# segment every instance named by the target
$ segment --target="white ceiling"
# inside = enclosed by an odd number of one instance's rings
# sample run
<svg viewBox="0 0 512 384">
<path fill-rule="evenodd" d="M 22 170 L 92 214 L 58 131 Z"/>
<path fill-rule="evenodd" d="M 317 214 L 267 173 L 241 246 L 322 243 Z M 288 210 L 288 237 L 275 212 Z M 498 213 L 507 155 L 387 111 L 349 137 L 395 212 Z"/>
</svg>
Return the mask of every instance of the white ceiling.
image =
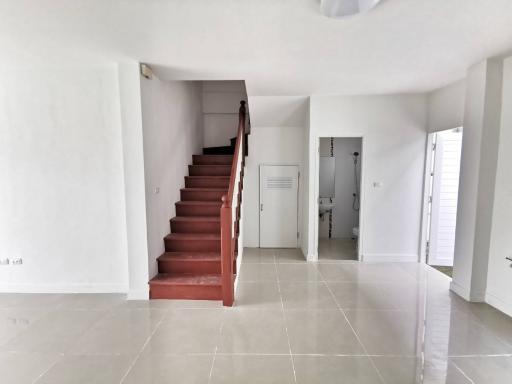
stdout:
<svg viewBox="0 0 512 384">
<path fill-rule="evenodd" d="M 210 79 L 245 79 L 251 95 L 365 94 L 428 91 L 463 77 L 469 66 L 487 57 L 503 53 L 512 48 L 512 0 L 384 0 L 368 13 L 342 19 L 330 19 L 320 14 L 320 0 L 7 0 L 0 0 L 0 59 L 3 66 L 23 66 L 44 63 L 56 64 L 84 62 L 129 58 L 153 64 L 158 74 L 165 78 L 197 80 Z"/>
</svg>

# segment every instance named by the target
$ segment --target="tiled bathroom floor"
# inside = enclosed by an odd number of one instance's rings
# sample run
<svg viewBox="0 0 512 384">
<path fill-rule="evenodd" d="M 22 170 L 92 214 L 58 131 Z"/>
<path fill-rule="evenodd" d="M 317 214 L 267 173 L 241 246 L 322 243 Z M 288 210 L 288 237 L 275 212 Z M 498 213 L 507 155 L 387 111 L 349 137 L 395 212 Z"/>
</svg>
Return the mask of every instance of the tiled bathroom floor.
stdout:
<svg viewBox="0 0 512 384">
<path fill-rule="evenodd" d="M 319 238 L 318 250 L 319 256 L 319 261 L 328 260 L 357 260 L 358 258 L 356 246 L 356 241 L 349 238 Z"/>
<path fill-rule="evenodd" d="M 121 295 L 0 295 L 0 382 L 8 384 L 25 383 L 277 383 L 362 383 L 413 384 L 417 383 L 470 384 L 504 384 L 512 382 L 512 319 L 483 304 L 468 304 L 448 291 L 449 279 L 432 268 L 415 264 L 359 264 L 355 262 L 324 262 L 307 265 L 299 251 L 245 249 L 238 288 L 236 307 L 224 308 L 215 302 L 175 301 L 127 302 Z"/>
</svg>

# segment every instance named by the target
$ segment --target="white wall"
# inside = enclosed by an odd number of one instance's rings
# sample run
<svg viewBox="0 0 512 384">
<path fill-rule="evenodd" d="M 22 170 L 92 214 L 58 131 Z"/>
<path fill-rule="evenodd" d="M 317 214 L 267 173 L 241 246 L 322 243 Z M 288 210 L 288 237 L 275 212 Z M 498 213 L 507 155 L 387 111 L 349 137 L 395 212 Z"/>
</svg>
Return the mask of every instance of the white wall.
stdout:
<svg viewBox="0 0 512 384">
<path fill-rule="evenodd" d="M 469 69 L 466 81 L 465 112 L 463 125 L 464 129 L 461 160 L 461 169 L 459 187 L 460 192 L 457 211 L 457 222 L 454 261 L 454 269 L 451 289 L 467 300 L 484 301 L 487 279 L 487 273 L 494 192 L 499 134 L 499 121 L 501 114 L 501 96 L 502 66 L 499 60 L 488 60 L 477 64 Z"/>
<path fill-rule="evenodd" d="M 202 95 L 203 120 L 204 132 L 204 147 L 226 146 L 230 146 L 230 138 L 236 137 L 239 119 L 239 109 L 241 100 L 247 100 L 247 96 L 245 90 L 245 85 L 243 81 L 204 81 Z"/>
<path fill-rule="evenodd" d="M 353 237 L 352 228 L 359 226 L 359 212 L 353 209 L 353 193 L 355 193 L 354 166 L 352 153 L 358 152 L 362 155 L 361 138 L 338 138 L 334 138 L 333 145 L 335 161 L 335 195 L 331 202 L 335 205 L 332 214 L 332 227 L 331 236 L 334 238 L 349 238 Z M 319 219 L 319 238 L 328 238 L 329 230 L 329 220 L 328 215 L 324 215 L 324 220 Z M 321 138 L 320 143 L 320 156 L 330 156 L 330 138 Z M 361 159 L 360 155 L 357 166 L 358 178 L 360 182 Z"/>
<path fill-rule="evenodd" d="M 404 95 L 376 96 L 316 96 L 311 98 L 311 112 L 309 167 L 309 244 L 308 259 L 317 260 L 318 186 L 317 166 L 319 137 L 363 137 L 363 145 L 361 203 L 361 217 L 360 226 L 362 243 L 360 249 L 364 261 L 417 261 L 419 257 L 420 228 L 427 121 L 427 104 L 426 95 Z M 374 182 L 383 183 L 380 188 L 373 187 Z"/>
<path fill-rule="evenodd" d="M 511 262 L 506 260 L 505 257 L 512 257 L 512 238 L 511 234 L 512 212 L 512 179 L 510 172 L 512 161 L 512 57 L 504 61 L 503 74 L 503 83 L 501 125 L 499 140 L 498 158 L 494 198 L 493 219 L 490 242 L 488 274 L 487 282 L 486 301 L 512 316 L 512 273 Z"/>
<path fill-rule="evenodd" d="M 244 247 L 259 247 L 259 164 L 281 164 L 298 165 L 301 176 L 299 180 L 299 202 L 303 202 L 304 181 L 302 176 L 304 172 L 304 148 L 305 130 L 307 129 L 308 101 L 307 97 L 276 97 L 257 96 L 249 98 L 249 102 L 251 114 L 251 133 L 249 137 L 249 155 L 246 159 L 246 166 L 244 180 Z M 299 233 L 302 226 L 302 212 L 303 204 L 299 203 Z"/>
<path fill-rule="evenodd" d="M 23 265 L 0 266 L 0 291 L 33 292 L 126 292 L 128 285 L 128 277 L 122 146 L 117 72 L 115 66 L 99 65 L 94 68 L 44 69 L 2 72 L 0 78 L 0 181 L 0 258 L 23 258 Z"/>
<path fill-rule="evenodd" d="M 462 127 L 464 116 L 466 85 L 465 79 L 453 83 L 432 92 L 428 96 L 428 126 L 429 132 L 433 132 Z"/>
<path fill-rule="evenodd" d="M 203 142 L 201 96 L 201 83 L 180 81 L 164 82 L 153 76 L 152 81 L 141 77 L 142 111 L 146 197 L 147 227 L 149 270 L 149 278 L 157 275 L 157 265 L 156 260 L 164 251 L 164 244 L 163 237 L 171 232 L 169 221 L 175 214 L 175 202 L 180 200 L 180 188 L 184 188 L 184 176 L 188 175 L 188 166 L 192 161 L 192 155 L 201 153 Z"/>
</svg>

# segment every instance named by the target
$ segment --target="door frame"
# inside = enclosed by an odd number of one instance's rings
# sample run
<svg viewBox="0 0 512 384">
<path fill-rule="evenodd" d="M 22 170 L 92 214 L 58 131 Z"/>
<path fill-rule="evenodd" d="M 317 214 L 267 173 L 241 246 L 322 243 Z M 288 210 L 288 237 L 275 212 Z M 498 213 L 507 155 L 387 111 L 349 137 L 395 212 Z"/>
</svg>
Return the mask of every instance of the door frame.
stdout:
<svg viewBox="0 0 512 384">
<path fill-rule="evenodd" d="M 292 166 L 297 168 L 297 211 L 296 215 L 297 225 L 297 231 L 299 235 L 296 240 L 296 248 L 300 248 L 300 241 L 301 231 L 299 217 L 300 212 L 299 208 L 300 204 L 300 198 L 301 168 L 299 164 L 293 163 L 259 163 L 258 166 L 258 248 L 261 248 L 261 212 L 260 207 L 262 203 L 261 200 L 261 167 L 268 166 Z"/>
<path fill-rule="evenodd" d="M 359 185 L 360 189 L 359 229 L 357 261 L 364 261 L 364 219 L 365 191 L 366 163 L 365 158 L 366 154 L 365 145 L 365 135 L 357 134 L 345 134 L 342 136 L 333 135 L 335 136 L 315 135 L 314 138 L 314 146 L 315 150 L 314 161 L 315 161 L 313 169 L 315 174 L 310 176 L 314 181 L 314 200 L 310 199 L 310 205 L 312 201 L 314 201 L 313 228 L 313 254 L 308 255 L 308 261 L 314 262 L 318 262 L 319 258 L 318 250 L 319 240 L 319 217 L 318 213 L 319 209 L 319 188 L 320 138 L 348 139 L 361 138 L 361 152 L 360 157 L 361 167 Z"/>
<path fill-rule="evenodd" d="M 429 201 L 432 185 L 432 177 L 431 173 L 433 162 L 433 151 L 434 137 L 437 132 L 427 133 L 427 140 L 425 150 L 425 158 L 423 188 L 422 216 L 421 219 L 421 234 L 419 254 L 420 256 L 420 263 L 427 264 L 427 242 L 429 241 L 430 221 L 430 201 Z"/>
</svg>

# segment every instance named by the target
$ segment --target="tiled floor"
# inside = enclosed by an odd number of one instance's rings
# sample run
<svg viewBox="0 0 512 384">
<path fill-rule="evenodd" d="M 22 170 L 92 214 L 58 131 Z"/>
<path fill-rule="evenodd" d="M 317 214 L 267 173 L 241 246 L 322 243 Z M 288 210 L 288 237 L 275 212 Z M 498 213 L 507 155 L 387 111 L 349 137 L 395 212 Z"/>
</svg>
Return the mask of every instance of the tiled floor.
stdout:
<svg viewBox="0 0 512 384">
<path fill-rule="evenodd" d="M 318 383 L 413 384 L 417 383 L 470 384 L 512 384 L 512 319 L 483 304 L 468 304 L 448 291 L 449 279 L 435 269 L 415 264 L 363 264 L 331 261 L 307 265 L 299 252 L 294 250 L 264 250 L 246 249 L 238 287 L 236 307 L 225 309 L 215 302 L 173 301 L 128 302 L 118 295 L 0 295 L 0 382 L 8 384 L 25 383 L 223 383 Z"/>
<path fill-rule="evenodd" d="M 320 261 L 335 260 L 357 260 L 358 256 L 356 246 L 356 241 L 352 239 L 348 238 L 319 238 L 318 251 Z"/>
</svg>

